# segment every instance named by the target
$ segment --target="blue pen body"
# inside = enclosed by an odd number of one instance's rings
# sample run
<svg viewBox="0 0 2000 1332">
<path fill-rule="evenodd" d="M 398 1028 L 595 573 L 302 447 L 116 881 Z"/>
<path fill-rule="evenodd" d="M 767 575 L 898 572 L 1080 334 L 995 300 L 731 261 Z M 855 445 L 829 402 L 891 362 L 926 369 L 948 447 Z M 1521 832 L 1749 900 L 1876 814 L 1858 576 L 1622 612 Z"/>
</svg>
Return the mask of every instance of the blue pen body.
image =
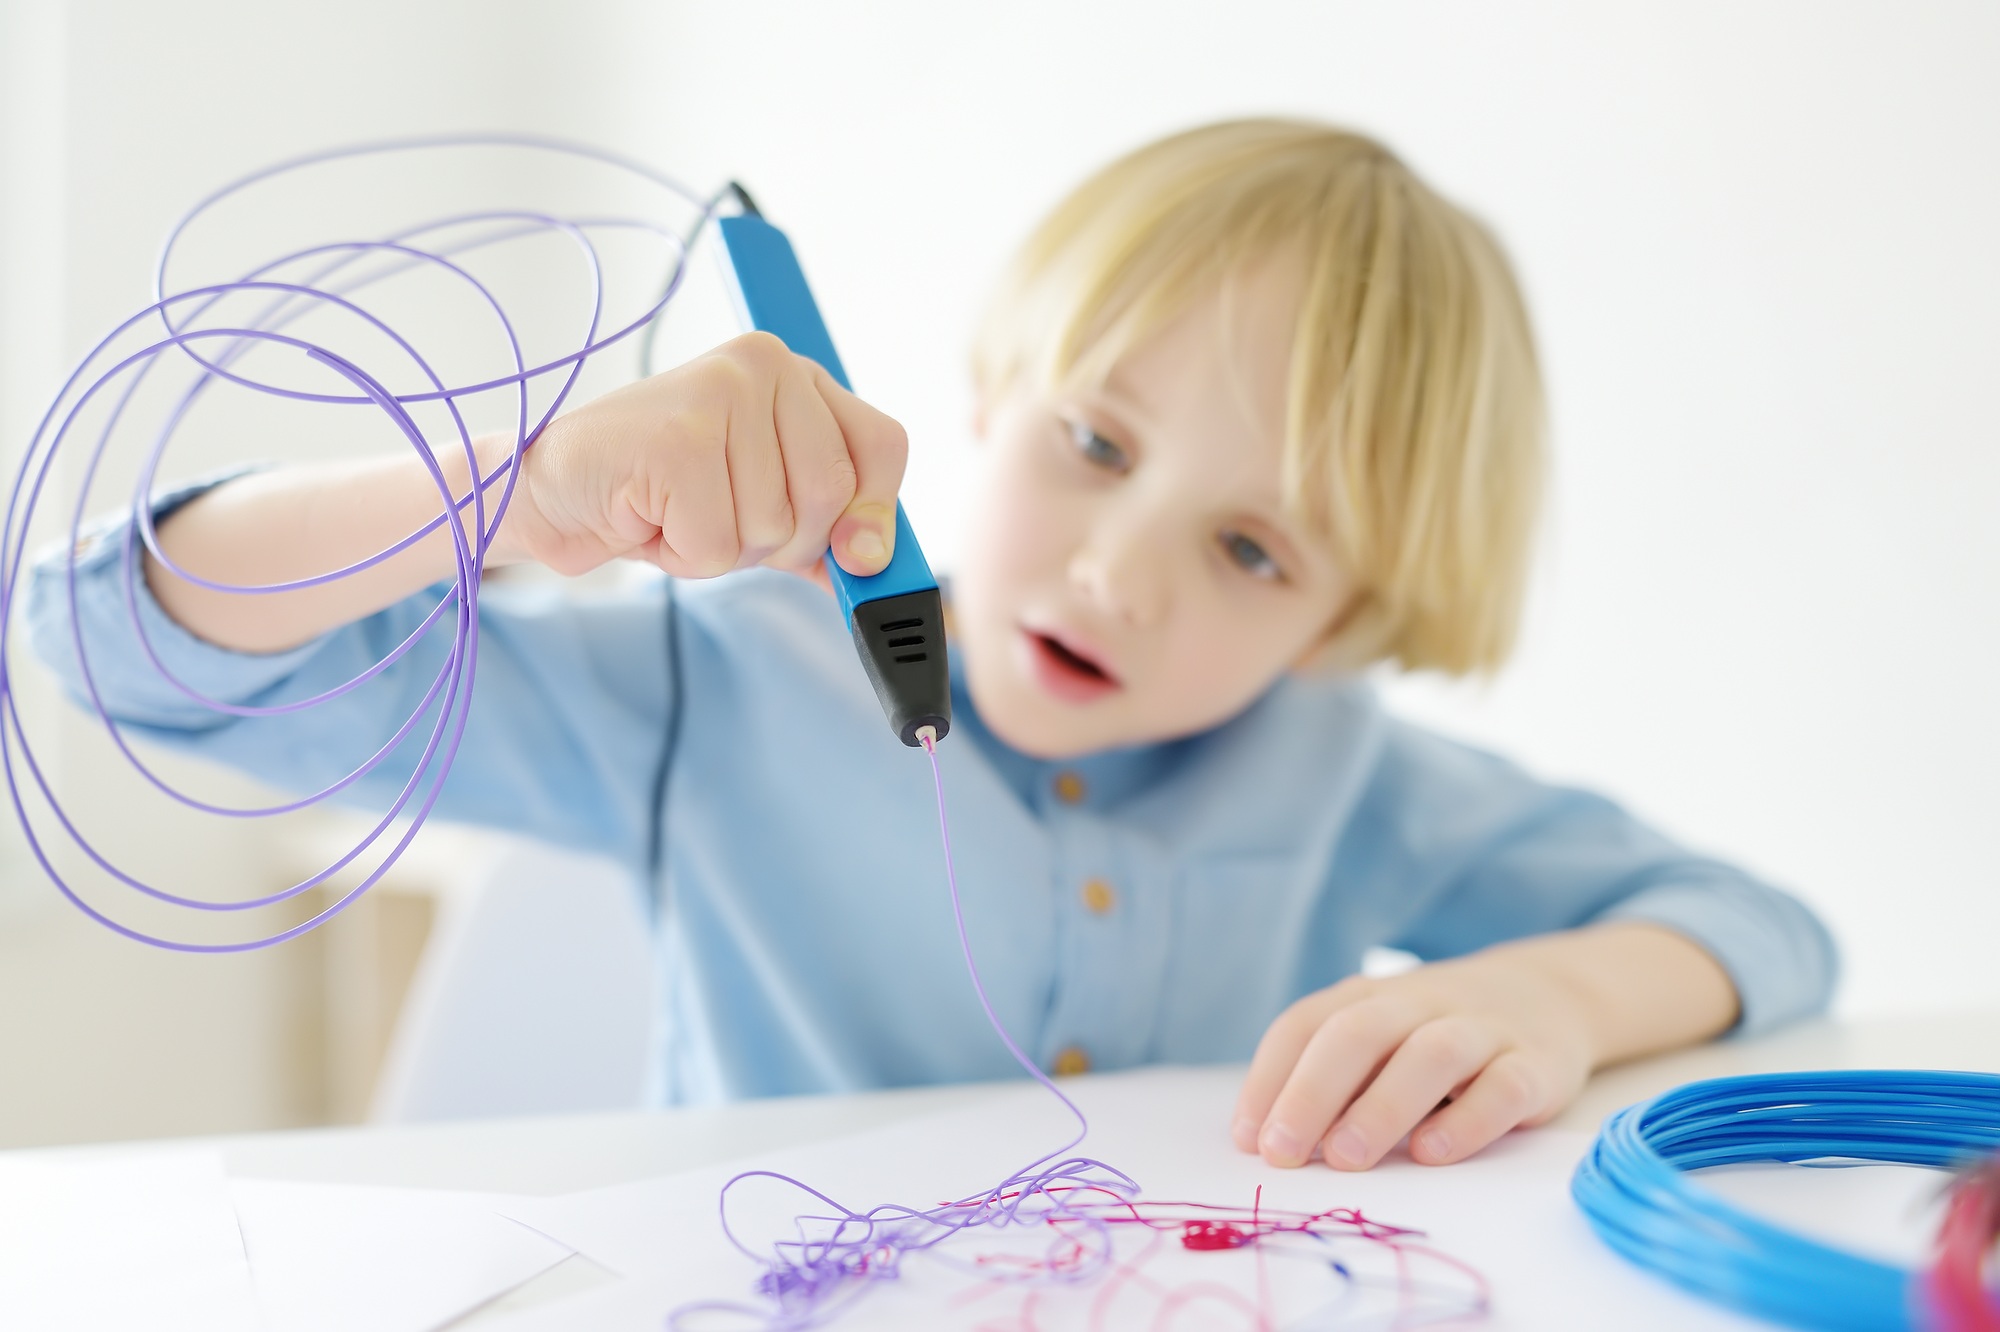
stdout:
<svg viewBox="0 0 2000 1332">
<path fill-rule="evenodd" d="M 842 613 L 853 634 L 859 655 L 896 734 L 906 745 L 920 745 L 919 732 L 928 726 L 940 740 L 950 728 L 949 680 L 940 589 L 899 501 L 892 561 L 880 574 L 864 577 L 848 574 L 830 557 L 824 562 Z M 788 348 L 821 364 L 843 387 L 852 388 L 788 238 L 761 217 L 752 212 L 718 219 L 725 261 L 743 317 L 750 327 L 778 336 Z"/>
</svg>

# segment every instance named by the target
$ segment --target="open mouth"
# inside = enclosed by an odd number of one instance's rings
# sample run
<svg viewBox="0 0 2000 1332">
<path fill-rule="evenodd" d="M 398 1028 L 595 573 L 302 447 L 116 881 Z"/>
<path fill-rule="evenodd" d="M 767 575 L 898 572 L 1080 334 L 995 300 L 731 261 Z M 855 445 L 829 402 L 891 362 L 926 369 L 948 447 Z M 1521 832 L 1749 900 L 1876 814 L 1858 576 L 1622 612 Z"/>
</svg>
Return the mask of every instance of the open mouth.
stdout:
<svg viewBox="0 0 2000 1332">
<path fill-rule="evenodd" d="M 1106 672 L 1093 661 L 1073 651 L 1057 640 L 1046 635 L 1036 635 L 1044 649 L 1066 667 L 1090 677 L 1114 684 Z"/>
<path fill-rule="evenodd" d="M 1101 697 L 1119 688 L 1121 683 L 1096 661 L 1051 635 L 1025 630 L 1023 636 L 1033 675 L 1042 687 L 1059 698 L 1071 702 L 1087 702 Z"/>
</svg>

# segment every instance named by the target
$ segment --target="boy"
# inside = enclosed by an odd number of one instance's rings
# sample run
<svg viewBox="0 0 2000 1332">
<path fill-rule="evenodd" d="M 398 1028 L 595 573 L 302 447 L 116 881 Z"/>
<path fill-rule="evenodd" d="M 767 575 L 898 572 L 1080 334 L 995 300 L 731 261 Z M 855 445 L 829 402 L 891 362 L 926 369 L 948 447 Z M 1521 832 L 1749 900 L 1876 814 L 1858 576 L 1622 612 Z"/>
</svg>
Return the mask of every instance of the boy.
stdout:
<svg viewBox="0 0 2000 1332">
<path fill-rule="evenodd" d="M 1416 1160 L 1447 1163 L 1561 1109 L 1597 1065 L 1815 1012 L 1833 984 L 1832 942 L 1801 905 L 1733 869 L 1683 852 L 1599 798 L 1537 785 L 1506 764 L 1385 718 L 1355 670 L 1378 660 L 1459 673 L 1497 668 L 1514 636 L 1541 473 L 1540 386 L 1527 321 L 1507 264 L 1486 232 L 1369 140 L 1312 124 L 1255 120 L 1210 126 L 1145 147 L 1090 179 L 1031 236 L 984 324 L 975 356 L 986 472 L 951 599 L 956 730 L 941 752 L 954 804 L 968 927 L 1000 1018 L 1045 1065 L 1059 1071 L 1254 1057 L 1231 1132 L 1275 1164 L 1368 1168 L 1408 1133 Z M 887 735 L 832 603 L 806 579 L 825 550 L 856 574 L 886 563 L 906 445 L 899 427 L 768 337 L 754 335 L 570 413 L 535 442 L 488 564 L 534 560 L 573 574 L 618 558 L 646 560 L 677 577 L 594 601 L 498 587 L 482 596 L 478 692 L 440 811 L 617 856 L 655 885 L 664 1010 L 658 1094 L 670 1102 L 1000 1076 L 1011 1070 L 965 986 L 942 897 L 924 766 Z M 139 620 L 169 672 L 208 698 L 259 706 L 323 694 L 378 661 L 421 622 L 454 564 L 442 533 L 345 581 L 280 595 L 228 596 L 184 580 L 175 569 L 236 586 L 284 582 L 358 562 L 430 520 L 439 504 L 427 472 L 402 460 L 273 470 L 163 500 Z M 282 719 L 221 715 L 160 679 L 132 639 L 113 538 L 79 557 L 81 627 L 105 705 L 137 730 L 300 789 L 319 790 L 365 761 L 419 704 L 447 649 L 438 632 L 367 685 Z M 41 571 L 31 609 L 43 655 L 76 680 L 60 561 Z M 1353 976 L 1363 948 L 1406 947 L 1431 964 L 1387 980 Z M 414 745 L 352 788 L 380 800 L 403 785 Z"/>
</svg>

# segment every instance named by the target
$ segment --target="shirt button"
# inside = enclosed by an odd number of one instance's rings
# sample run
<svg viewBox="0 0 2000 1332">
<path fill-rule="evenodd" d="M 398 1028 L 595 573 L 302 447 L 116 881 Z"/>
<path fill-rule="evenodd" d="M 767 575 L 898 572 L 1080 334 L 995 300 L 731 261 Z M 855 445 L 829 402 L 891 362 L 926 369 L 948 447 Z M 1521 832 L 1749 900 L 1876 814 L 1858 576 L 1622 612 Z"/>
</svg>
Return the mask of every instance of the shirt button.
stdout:
<svg viewBox="0 0 2000 1332">
<path fill-rule="evenodd" d="M 1072 1076 L 1090 1072 L 1092 1062 L 1086 1051 L 1076 1046 L 1069 1046 L 1060 1051 L 1055 1057 L 1051 1071 L 1058 1076 Z"/>
<path fill-rule="evenodd" d="M 1082 802 L 1086 794 L 1086 786 L 1082 776 L 1072 771 L 1065 771 L 1054 777 L 1053 788 L 1058 799 L 1066 804 L 1074 805 Z"/>
<path fill-rule="evenodd" d="M 1109 913 L 1116 904 L 1116 893 L 1108 882 L 1100 878 L 1090 878 L 1082 884 L 1081 894 L 1083 904 L 1091 913 L 1102 916 Z"/>
</svg>

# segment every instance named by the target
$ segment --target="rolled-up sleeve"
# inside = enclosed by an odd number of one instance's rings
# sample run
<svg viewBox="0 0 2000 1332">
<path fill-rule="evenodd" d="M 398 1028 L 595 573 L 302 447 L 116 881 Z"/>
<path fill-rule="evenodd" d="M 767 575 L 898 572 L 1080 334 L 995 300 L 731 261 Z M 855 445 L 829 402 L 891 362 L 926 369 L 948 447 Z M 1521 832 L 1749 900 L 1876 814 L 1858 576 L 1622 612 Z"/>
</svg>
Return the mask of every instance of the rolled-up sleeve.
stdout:
<svg viewBox="0 0 2000 1332">
<path fill-rule="evenodd" d="M 1839 965 L 1834 940 L 1816 916 L 1796 898 L 1725 862 L 1690 852 L 1601 796 L 1537 782 L 1505 760 L 1402 726 L 1387 747 L 1360 814 L 1352 872 L 1402 879 L 1411 909 L 1394 944 L 1427 959 L 1462 954 L 1503 940 L 1607 921 L 1644 921 L 1678 932 L 1706 950 L 1732 979 L 1741 1005 L 1734 1034 L 1755 1033 L 1823 1010 L 1831 999 Z"/>
<path fill-rule="evenodd" d="M 32 569 L 26 602 L 26 623 L 36 654 L 54 671 L 72 698 L 88 709 L 151 732 L 200 734 L 229 724 L 233 715 L 202 702 L 203 698 L 243 706 L 296 674 L 325 645 L 322 639 L 279 653 L 257 654 L 228 651 L 197 638 L 169 616 L 152 595 L 139 568 L 136 535 L 123 515 L 91 525 L 68 553 L 57 547 L 40 553 Z M 178 488 L 155 499 L 154 521 L 162 521 L 184 503 L 239 474 L 231 472 Z"/>
<path fill-rule="evenodd" d="M 1706 872 L 1690 871 L 1653 883 L 1596 915 L 1595 921 L 1638 920 L 1674 930 L 1702 946 L 1733 980 L 1742 1007 L 1735 1033 L 1754 1033 L 1824 1011 L 1837 983 L 1837 949 L 1822 921 L 1794 897 L 1725 867 L 1716 866 Z"/>
<path fill-rule="evenodd" d="M 268 654 L 238 653 L 201 640 L 174 621 L 151 596 L 123 519 L 98 526 L 73 548 L 46 553 L 32 570 L 24 614 L 34 648 L 81 706 L 118 723 L 127 734 L 229 764 L 286 791 L 305 795 L 333 786 L 381 752 L 381 762 L 339 792 L 340 800 L 385 808 L 409 784 L 442 709 L 452 667 L 455 606 L 423 632 L 423 621 L 451 590 L 443 584 L 292 650 Z M 474 685 L 452 767 L 437 796 L 436 815 L 501 827 L 640 865 L 648 851 L 672 692 L 667 638 L 671 587 L 661 578 L 588 598 L 545 583 L 488 587 L 479 598 L 476 670 L 462 673 L 461 690 Z M 339 687 L 378 664 L 414 634 L 411 648 L 373 678 L 343 693 Z M 191 487 L 156 501 L 158 517 L 205 487 Z M 442 757 L 442 744 L 408 808 L 413 813 Z M 390 743 L 413 714 L 420 718 L 399 743 Z M 269 715 L 243 715 L 230 708 L 282 709 Z M 442 675 L 448 683 L 425 702 Z"/>
</svg>

